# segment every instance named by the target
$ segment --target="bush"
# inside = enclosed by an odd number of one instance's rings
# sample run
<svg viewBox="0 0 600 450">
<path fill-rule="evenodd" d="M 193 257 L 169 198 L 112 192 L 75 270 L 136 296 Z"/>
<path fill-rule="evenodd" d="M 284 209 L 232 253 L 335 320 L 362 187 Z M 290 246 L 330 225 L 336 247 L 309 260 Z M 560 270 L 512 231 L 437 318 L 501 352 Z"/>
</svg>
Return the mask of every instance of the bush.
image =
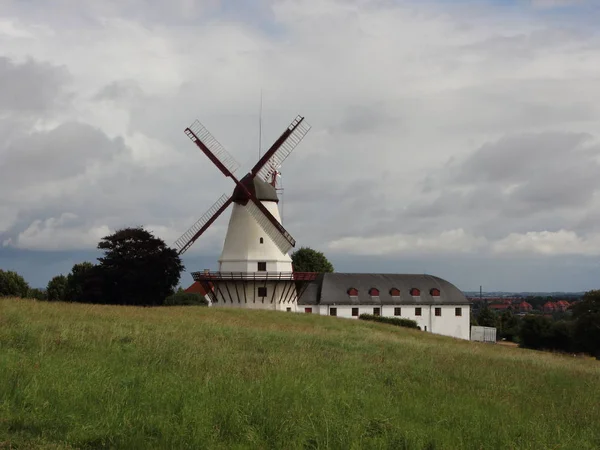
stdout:
<svg viewBox="0 0 600 450">
<path fill-rule="evenodd" d="M 377 316 L 368 314 L 361 314 L 358 319 L 364 320 L 380 322 L 402 327 L 417 329 L 419 328 L 416 321 L 408 319 L 392 317 Z"/>
<path fill-rule="evenodd" d="M 29 292 L 29 286 L 22 276 L 17 273 L 13 271 L 5 271 L 0 268 L 0 296 L 6 296 L 19 297 L 24 298 L 28 296 Z"/>
<path fill-rule="evenodd" d="M 67 277 L 61 274 L 52 278 L 48 283 L 46 290 L 48 300 L 53 301 L 66 301 Z"/>
<path fill-rule="evenodd" d="M 200 306 L 208 306 L 208 302 L 206 298 L 202 295 L 198 293 L 194 293 L 181 291 L 179 291 L 167 297 L 164 302 L 164 306 L 187 306 L 191 305 Z"/>
<path fill-rule="evenodd" d="M 522 347 L 533 349 L 546 350 L 552 350 L 566 352 L 576 351 L 574 343 L 574 323 L 566 321 L 560 321 L 554 322 L 543 316 L 528 315 L 523 318 L 519 332 L 519 336 Z"/>
<path fill-rule="evenodd" d="M 37 288 L 30 288 L 27 297 L 29 298 L 39 300 L 47 300 L 47 295 L 46 290 Z"/>
</svg>

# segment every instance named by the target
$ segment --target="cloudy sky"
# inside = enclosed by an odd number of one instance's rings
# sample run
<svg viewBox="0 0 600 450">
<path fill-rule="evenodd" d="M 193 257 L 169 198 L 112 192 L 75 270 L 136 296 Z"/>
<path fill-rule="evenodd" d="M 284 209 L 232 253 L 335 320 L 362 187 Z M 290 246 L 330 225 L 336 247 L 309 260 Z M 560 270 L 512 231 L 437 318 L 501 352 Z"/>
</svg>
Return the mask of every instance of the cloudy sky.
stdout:
<svg viewBox="0 0 600 450">
<path fill-rule="evenodd" d="M 338 271 L 431 273 L 445 278 L 466 290 L 583 290 L 600 287 L 600 36 L 600 2 L 568 0 L 457 1 L 445 0 L 51 0 L 1 0 L 0 5 L 0 268 L 19 270 L 33 286 L 44 286 L 54 274 L 67 273 L 75 262 L 96 260 L 98 239 L 121 227 L 143 225 L 170 244 L 222 195 L 234 187 L 185 136 L 182 130 L 198 118 L 247 170 L 258 157 L 258 113 L 261 88 L 263 97 L 263 148 L 267 148 L 299 113 L 313 128 L 283 166 L 283 222 L 299 244 L 324 251 Z M 187 269 L 181 284 L 191 283 L 190 270 L 215 269 L 228 219 L 227 213 L 183 256 Z"/>
</svg>

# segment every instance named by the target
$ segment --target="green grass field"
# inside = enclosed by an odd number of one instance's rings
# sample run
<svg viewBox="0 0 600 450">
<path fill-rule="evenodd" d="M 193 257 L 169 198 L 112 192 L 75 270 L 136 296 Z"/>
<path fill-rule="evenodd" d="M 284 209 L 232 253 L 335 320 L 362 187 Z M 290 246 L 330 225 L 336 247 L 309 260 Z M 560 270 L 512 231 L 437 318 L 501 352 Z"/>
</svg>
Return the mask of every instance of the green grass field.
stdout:
<svg viewBox="0 0 600 450">
<path fill-rule="evenodd" d="M 172 448 L 209 449 L 273 448 L 294 449 L 332 448 L 341 449 L 600 449 L 600 362 L 495 345 L 471 343 L 382 324 L 280 312 L 228 310 L 193 307 L 145 308 L 49 303 L 15 299 L 0 299 L 0 448 L 108 448 L 149 449 Z"/>
</svg>

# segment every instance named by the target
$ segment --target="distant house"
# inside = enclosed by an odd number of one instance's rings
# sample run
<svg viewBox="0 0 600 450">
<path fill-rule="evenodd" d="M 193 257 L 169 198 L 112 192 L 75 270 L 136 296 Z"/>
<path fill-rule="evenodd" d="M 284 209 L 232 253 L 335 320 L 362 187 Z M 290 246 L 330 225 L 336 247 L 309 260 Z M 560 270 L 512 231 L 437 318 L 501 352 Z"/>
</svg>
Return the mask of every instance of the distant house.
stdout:
<svg viewBox="0 0 600 450">
<path fill-rule="evenodd" d="M 566 312 L 569 308 L 571 305 L 568 301 L 562 300 L 560 300 L 554 303 L 555 309 L 555 311 Z"/>
<path fill-rule="evenodd" d="M 518 311 L 521 313 L 527 313 L 532 311 L 533 310 L 533 306 L 529 303 L 525 301 L 524 301 L 518 304 Z"/>
</svg>

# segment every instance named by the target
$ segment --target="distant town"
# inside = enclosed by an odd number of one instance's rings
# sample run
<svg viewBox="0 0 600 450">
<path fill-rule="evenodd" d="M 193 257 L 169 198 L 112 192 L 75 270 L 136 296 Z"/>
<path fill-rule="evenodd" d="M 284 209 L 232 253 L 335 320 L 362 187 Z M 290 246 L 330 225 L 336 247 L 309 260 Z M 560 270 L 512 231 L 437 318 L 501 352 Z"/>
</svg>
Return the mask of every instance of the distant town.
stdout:
<svg viewBox="0 0 600 450">
<path fill-rule="evenodd" d="M 582 300 L 585 292 L 522 292 L 518 293 L 497 291 L 491 292 L 464 291 L 465 296 L 472 304 L 472 309 L 475 314 L 481 307 L 485 306 L 494 311 L 501 312 L 509 310 L 514 314 L 522 315 L 539 313 L 548 316 L 565 313 L 574 304 Z"/>
</svg>

